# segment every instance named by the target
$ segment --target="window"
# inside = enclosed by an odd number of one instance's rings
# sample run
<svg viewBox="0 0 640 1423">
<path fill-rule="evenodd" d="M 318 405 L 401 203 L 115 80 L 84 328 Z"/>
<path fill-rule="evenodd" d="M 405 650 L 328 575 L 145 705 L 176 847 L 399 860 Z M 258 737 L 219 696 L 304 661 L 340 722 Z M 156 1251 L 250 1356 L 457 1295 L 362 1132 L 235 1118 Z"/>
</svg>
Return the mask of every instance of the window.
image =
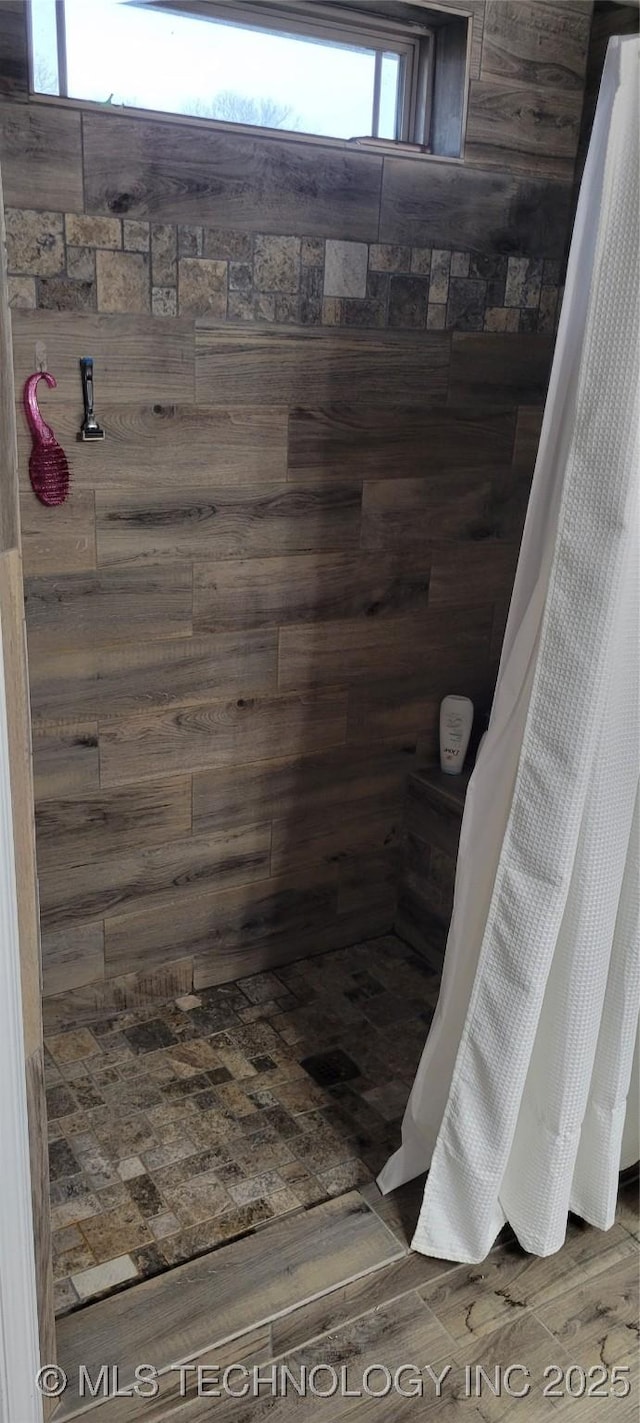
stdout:
<svg viewBox="0 0 640 1423">
<path fill-rule="evenodd" d="M 430 147 L 434 93 L 434 64 L 440 31 L 429 23 L 430 13 L 422 4 L 394 4 L 391 9 L 402 14 L 401 20 L 362 6 L 361 0 L 352 0 L 352 8 L 325 0 L 303 3 L 293 0 L 144 0 L 31 0 L 32 87 L 34 92 L 127 107 L 140 108 L 346 140 L 370 139 Z"/>
</svg>

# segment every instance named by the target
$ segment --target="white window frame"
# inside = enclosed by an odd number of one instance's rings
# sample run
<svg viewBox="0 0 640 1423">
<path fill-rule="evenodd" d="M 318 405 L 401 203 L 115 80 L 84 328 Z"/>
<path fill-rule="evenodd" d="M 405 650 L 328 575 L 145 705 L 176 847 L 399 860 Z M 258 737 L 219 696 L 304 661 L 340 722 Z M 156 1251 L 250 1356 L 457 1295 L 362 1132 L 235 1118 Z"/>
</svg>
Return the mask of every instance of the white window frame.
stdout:
<svg viewBox="0 0 640 1423">
<path fill-rule="evenodd" d="M 378 125 L 382 60 L 383 53 L 399 54 L 401 62 L 401 75 L 398 90 L 395 138 L 381 139 L 375 134 L 354 134 L 352 138 L 370 142 L 410 144 L 428 153 L 433 83 L 434 37 L 425 11 L 425 21 L 397 22 L 363 9 L 350 9 L 348 5 L 333 8 L 318 0 L 241 0 L 130 0 L 141 8 L 148 8 L 201 19 L 222 20 L 273 33 L 307 36 L 343 45 L 356 44 L 377 51 L 373 99 L 372 128 Z M 64 0 L 55 0 L 58 56 L 58 96 L 45 95 L 34 89 L 33 77 L 33 38 L 30 43 L 31 91 L 40 98 L 68 98 Z M 198 123 L 197 117 L 186 114 L 170 114 L 163 110 L 158 112 L 169 117 L 184 118 Z M 304 135 L 295 130 L 295 136 L 322 140 L 331 136 L 319 134 Z M 73 95 L 71 102 L 86 102 Z M 268 129 L 257 128 L 257 132 L 272 132 Z"/>
</svg>

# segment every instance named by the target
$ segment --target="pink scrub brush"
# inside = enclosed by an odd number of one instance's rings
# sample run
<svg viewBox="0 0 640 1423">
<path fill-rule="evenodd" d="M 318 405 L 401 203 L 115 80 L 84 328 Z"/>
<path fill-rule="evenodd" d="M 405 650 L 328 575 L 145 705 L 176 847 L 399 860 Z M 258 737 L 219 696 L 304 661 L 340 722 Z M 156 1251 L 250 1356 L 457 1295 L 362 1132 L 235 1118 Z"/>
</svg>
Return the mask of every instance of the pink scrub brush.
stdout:
<svg viewBox="0 0 640 1423">
<path fill-rule="evenodd" d="M 36 391 L 39 382 L 42 378 L 50 388 L 55 388 L 57 383 L 54 377 L 45 370 L 31 375 L 26 381 L 24 389 L 24 405 L 26 417 L 32 435 L 33 445 L 29 460 L 29 470 L 32 487 L 40 502 L 48 506 L 56 506 L 64 503 L 69 491 L 70 473 L 66 455 L 39 410 Z"/>
</svg>

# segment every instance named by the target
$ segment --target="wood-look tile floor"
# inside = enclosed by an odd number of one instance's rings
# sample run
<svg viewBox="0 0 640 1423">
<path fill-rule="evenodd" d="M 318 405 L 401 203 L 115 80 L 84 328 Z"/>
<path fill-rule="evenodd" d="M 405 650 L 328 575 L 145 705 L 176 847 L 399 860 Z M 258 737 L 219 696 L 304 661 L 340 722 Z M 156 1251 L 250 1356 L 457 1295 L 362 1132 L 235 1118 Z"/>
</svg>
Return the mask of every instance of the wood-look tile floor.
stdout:
<svg viewBox="0 0 640 1423">
<path fill-rule="evenodd" d="M 441 1423 L 499 1423 L 512 1410 L 534 1423 L 571 1412 L 581 1422 L 638 1420 L 638 1188 L 636 1179 L 621 1186 L 616 1223 L 604 1233 L 570 1217 L 564 1248 L 546 1260 L 526 1255 L 510 1235 L 500 1241 L 481 1265 L 459 1265 L 411 1252 L 408 1245 L 422 1193 L 421 1179 L 382 1199 L 374 1182 L 226 1246 L 212 1272 L 207 1258 L 142 1283 L 139 1288 L 58 1321 L 59 1358 L 70 1380 L 77 1378 L 80 1360 L 96 1378 L 103 1358 L 118 1359 L 118 1394 L 101 1405 L 100 1423 L 210 1423 L 257 1423 L 266 1418 L 283 1423 L 325 1423 L 354 1417 L 354 1423 L 399 1423 L 433 1415 Z M 142 1357 L 159 1369 L 155 1399 L 130 1394 L 135 1366 Z M 62 1423 L 94 1406 L 72 1389 L 59 1404 Z M 171 1365 L 184 1357 L 192 1361 L 183 1374 Z M 220 1382 L 229 1367 L 233 1373 L 226 1393 Z M 382 1397 L 367 1397 L 367 1382 L 371 1390 L 382 1389 Z M 387 1390 L 383 1370 L 395 1383 Z"/>
<path fill-rule="evenodd" d="M 46 1040 L 54 1266 L 58 1315 L 163 1271 L 281 1217 L 370 1182 L 399 1141 L 400 1122 L 437 998 L 438 981 L 420 955 L 392 934 L 138 1012 L 120 1014 L 61 1032 Z"/>
</svg>

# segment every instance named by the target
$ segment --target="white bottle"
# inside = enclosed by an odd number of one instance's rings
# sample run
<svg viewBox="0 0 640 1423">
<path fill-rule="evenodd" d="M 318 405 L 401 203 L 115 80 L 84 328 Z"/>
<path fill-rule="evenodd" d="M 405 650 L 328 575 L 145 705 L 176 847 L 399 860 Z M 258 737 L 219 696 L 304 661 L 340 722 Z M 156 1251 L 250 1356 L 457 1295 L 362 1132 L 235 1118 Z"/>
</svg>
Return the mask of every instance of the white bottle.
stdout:
<svg viewBox="0 0 640 1423">
<path fill-rule="evenodd" d="M 443 699 L 440 709 L 440 760 L 441 770 L 445 773 L 453 775 L 461 774 L 470 738 L 474 714 L 473 702 L 466 696 L 449 695 Z"/>
</svg>

